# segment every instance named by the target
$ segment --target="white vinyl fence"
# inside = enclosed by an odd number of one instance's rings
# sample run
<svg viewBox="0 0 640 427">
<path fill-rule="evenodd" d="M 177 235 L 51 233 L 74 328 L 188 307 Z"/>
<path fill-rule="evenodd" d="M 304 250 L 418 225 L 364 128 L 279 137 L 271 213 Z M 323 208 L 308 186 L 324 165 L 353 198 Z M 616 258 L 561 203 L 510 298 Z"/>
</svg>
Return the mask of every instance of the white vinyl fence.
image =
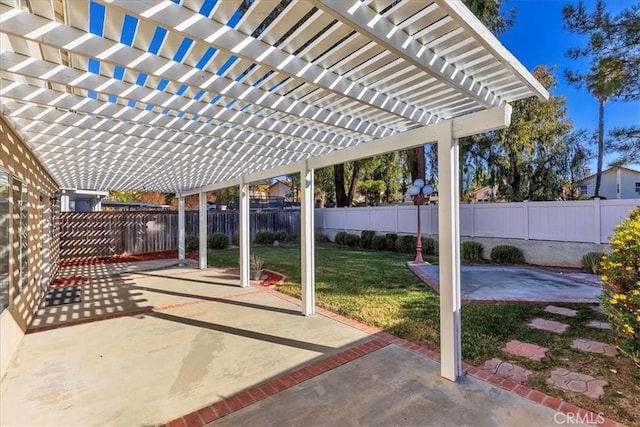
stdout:
<svg viewBox="0 0 640 427">
<path fill-rule="evenodd" d="M 630 211 L 640 205 L 640 199 L 602 200 L 597 199 L 585 201 L 494 203 L 460 204 L 460 232 L 462 236 L 475 237 L 510 238 L 516 239 L 594 243 L 607 243 L 615 225 L 627 217 Z M 315 228 L 325 230 L 346 230 L 357 232 L 364 230 L 374 230 L 378 232 L 392 232 L 402 234 L 417 234 L 417 207 L 410 204 L 373 207 L 315 209 Z M 434 204 L 420 207 L 421 217 L 421 230 L 423 235 L 436 235 L 438 231 L 438 208 Z"/>
</svg>

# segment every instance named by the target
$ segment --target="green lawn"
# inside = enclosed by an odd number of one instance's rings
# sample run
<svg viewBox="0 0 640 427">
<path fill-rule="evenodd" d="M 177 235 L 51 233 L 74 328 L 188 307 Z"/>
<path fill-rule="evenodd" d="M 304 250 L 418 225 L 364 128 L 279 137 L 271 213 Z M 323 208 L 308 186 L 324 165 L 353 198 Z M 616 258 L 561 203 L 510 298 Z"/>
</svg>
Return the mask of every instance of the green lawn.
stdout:
<svg viewBox="0 0 640 427">
<path fill-rule="evenodd" d="M 576 337 L 614 343 L 615 333 L 583 326 L 589 320 L 604 320 L 603 316 L 584 306 L 562 304 L 578 310 L 578 315 L 572 319 L 543 312 L 544 305 L 526 304 L 462 304 L 462 350 L 464 359 L 477 366 L 494 357 L 515 363 L 535 372 L 529 379 L 529 385 L 596 412 L 601 411 L 610 417 L 626 423 L 640 423 L 640 374 L 628 360 L 623 358 L 614 359 L 575 351 L 569 346 Z M 393 334 L 439 350 L 439 297 L 405 266 L 412 256 L 372 250 L 351 249 L 330 244 L 318 244 L 316 248 L 316 297 L 319 305 L 332 311 L 385 330 Z M 264 267 L 284 273 L 289 277 L 287 283 L 278 287 L 279 291 L 296 297 L 300 297 L 300 247 L 291 245 L 257 246 L 251 250 L 265 259 Z M 596 400 L 547 386 L 546 381 L 550 371 L 558 366 L 607 380 L 611 385 L 602 399 Z M 552 349 L 541 363 L 511 357 L 500 350 L 511 339 L 534 343 Z M 567 323 L 571 326 L 563 336 L 527 327 L 527 323 L 535 316 Z M 219 267 L 238 266 L 238 249 L 209 251 L 209 265 Z"/>
</svg>

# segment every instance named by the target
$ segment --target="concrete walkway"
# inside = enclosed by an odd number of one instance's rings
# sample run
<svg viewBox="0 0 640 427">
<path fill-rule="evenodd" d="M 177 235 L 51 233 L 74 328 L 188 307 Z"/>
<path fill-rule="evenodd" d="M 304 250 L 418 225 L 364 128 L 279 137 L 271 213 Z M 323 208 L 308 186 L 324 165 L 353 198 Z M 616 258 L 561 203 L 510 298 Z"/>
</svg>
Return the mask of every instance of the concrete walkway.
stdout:
<svg viewBox="0 0 640 427">
<path fill-rule="evenodd" d="M 243 289 L 237 286 L 238 281 L 224 271 L 178 268 L 143 272 L 150 264 L 138 266 L 132 274 L 100 275 L 79 286 L 81 300 L 46 308 L 38 316 L 0 385 L 0 426 L 89 425 L 200 425 L 218 419 L 226 425 L 551 425 L 562 416 L 580 409 L 498 376 L 483 376 L 480 370 L 467 366 L 468 372 L 493 382 L 496 386 L 472 377 L 463 378 L 459 385 L 440 378 L 436 352 L 325 311 L 310 317 L 302 317 L 296 300 L 261 287 Z M 120 307 L 110 318 L 99 315 L 95 305 Z M 70 321 L 59 313 L 81 313 L 90 310 L 85 318 Z"/>
<path fill-rule="evenodd" d="M 553 273 L 533 267 L 505 266 L 461 266 L 461 296 L 464 301 L 505 301 L 553 302 L 574 303 L 598 303 L 598 297 L 601 293 L 601 287 L 594 284 L 593 278 L 581 275 Z M 409 264 L 409 268 L 434 289 L 439 290 L 439 266 L 426 264 L 419 265 Z"/>
</svg>

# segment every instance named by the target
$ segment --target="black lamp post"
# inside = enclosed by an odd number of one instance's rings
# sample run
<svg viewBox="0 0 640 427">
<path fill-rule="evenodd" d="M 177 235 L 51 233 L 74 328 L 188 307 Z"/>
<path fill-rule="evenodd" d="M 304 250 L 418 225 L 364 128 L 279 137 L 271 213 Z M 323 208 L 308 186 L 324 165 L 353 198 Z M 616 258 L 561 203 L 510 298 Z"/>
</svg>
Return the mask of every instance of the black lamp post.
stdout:
<svg viewBox="0 0 640 427">
<path fill-rule="evenodd" d="M 417 207 L 417 232 L 416 253 L 416 257 L 413 263 L 424 263 L 422 255 L 421 229 L 420 208 L 422 204 L 429 203 L 431 194 L 433 193 L 433 188 L 430 184 L 426 184 L 422 179 L 416 179 L 411 187 L 407 188 L 407 193 L 412 197 L 413 202 Z"/>
</svg>

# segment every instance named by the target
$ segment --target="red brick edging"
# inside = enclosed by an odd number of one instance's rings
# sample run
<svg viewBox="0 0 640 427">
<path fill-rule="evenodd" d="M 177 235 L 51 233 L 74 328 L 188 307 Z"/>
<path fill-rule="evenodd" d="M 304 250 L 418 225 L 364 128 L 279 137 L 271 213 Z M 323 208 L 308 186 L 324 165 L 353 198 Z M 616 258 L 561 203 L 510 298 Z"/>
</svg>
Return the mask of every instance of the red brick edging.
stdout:
<svg viewBox="0 0 640 427">
<path fill-rule="evenodd" d="M 311 364 L 235 394 L 221 401 L 214 403 L 199 410 L 175 419 L 162 426 L 173 427 L 198 427 L 214 421 L 250 405 L 294 386 L 386 346 L 394 344 L 438 362 L 441 358 L 440 353 L 416 343 L 393 335 L 378 328 L 372 327 L 322 308 L 317 308 L 317 313 L 370 334 L 374 336 L 372 340 Z M 519 383 L 463 362 L 462 366 L 465 374 L 518 395 L 536 403 L 541 404 L 553 410 L 581 420 L 589 420 L 600 426 L 624 426 L 624 425 L 582 408 Z M 265 286 L 257 285 L 257 288 L 287 301 L 300 305 L 300 300 Z"/>
</svg>

